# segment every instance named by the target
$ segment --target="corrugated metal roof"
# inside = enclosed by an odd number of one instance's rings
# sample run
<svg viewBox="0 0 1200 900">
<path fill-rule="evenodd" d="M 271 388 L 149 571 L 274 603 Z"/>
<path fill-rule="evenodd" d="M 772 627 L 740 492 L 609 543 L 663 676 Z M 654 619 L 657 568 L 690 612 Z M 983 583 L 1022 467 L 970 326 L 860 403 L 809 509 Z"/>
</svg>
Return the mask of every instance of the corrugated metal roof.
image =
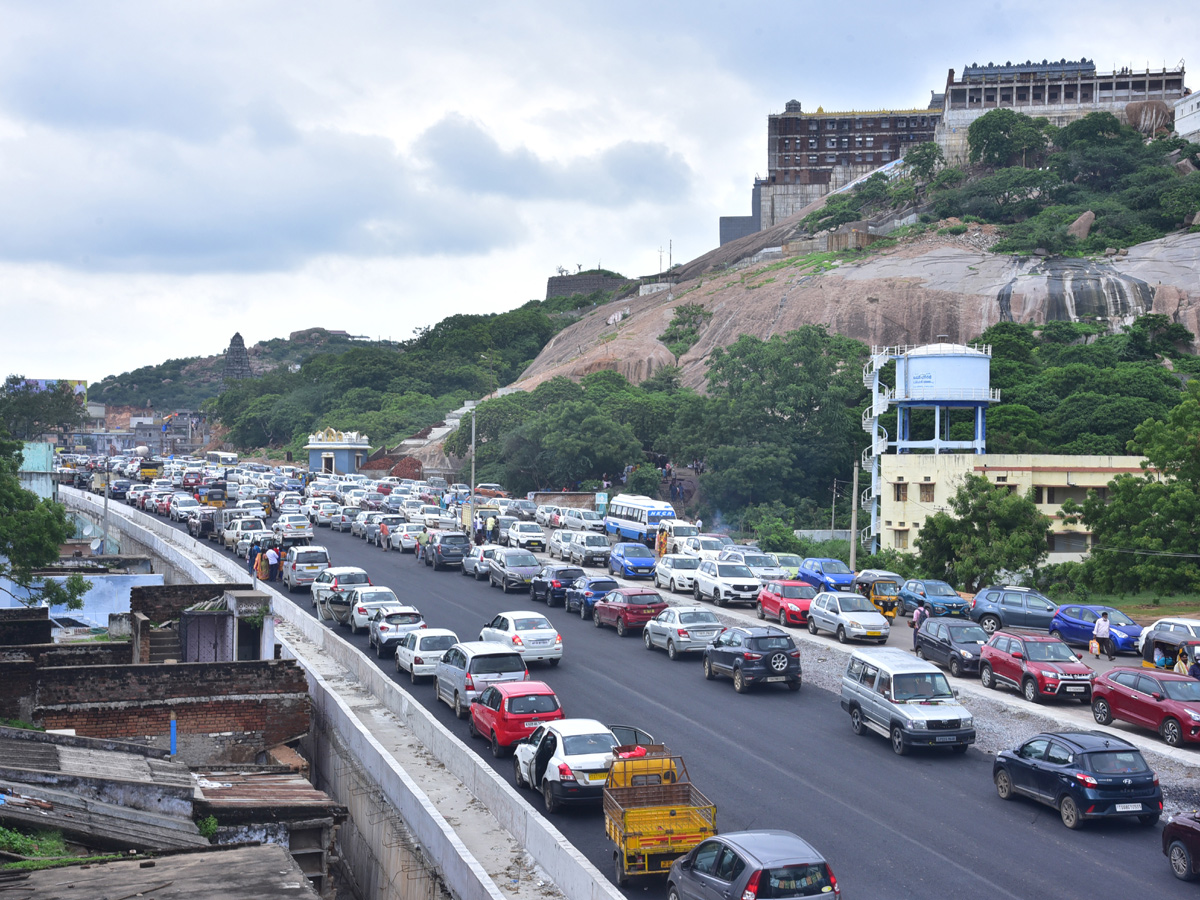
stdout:
<svg viewBox="0 0 1200 900">
<path fill-rule="evenodd" d="M 197 788 L 197 803 L 211 810 L 221 820 L 221 811 L 247 813 L 253 810 L 294 810 L 309 815 L 344 815 L 345 809 L 325 793 L 315 788 L 304 776 L 295 773 L 214 771 L 194 772 Z"/>
</svg>

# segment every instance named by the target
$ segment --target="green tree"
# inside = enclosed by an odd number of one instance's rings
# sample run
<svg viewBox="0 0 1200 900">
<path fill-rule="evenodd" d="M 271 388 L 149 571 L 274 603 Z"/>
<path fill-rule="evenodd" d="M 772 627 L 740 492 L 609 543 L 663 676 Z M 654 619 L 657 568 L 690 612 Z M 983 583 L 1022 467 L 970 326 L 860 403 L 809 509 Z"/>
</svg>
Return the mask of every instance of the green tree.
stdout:
<svg viewBox="0 0 1200 900">
<path fill-rule="evenodd" d="M 949 502 L 953 514 L 939 512 L 928 518 L 920 531 L 916 544 L 924 568 L 933 576 L 972 591 L 997 579 L 1002 572 L 1022 573 L 1034 570 L 1045 558 L 1048 552 L 1047 532 L 1051 521 L 1039 511 L 1031 496 L 1018 496 L 1003 485 L 994 485 L 982 476 L 969 474 Z"/>
<path fill-rule="evenodd" d="M 657 469 L 649 463 L 641 463 L 628 476 L 626 486 L 630 493 L 656 498 L 661 484 L 661 477 Z"/>
<path fill-rule="evenodd" d="M 21 375 L 10 375 L 0 389 L 0 429 L 6 430 L 9 435 L 19 439 L 32 440 L 47 432 L 54 431 L 68 431 L 78 427 L 85 420 L 82 398 L 76 395 L 72 386 L 67 381 L 59 380 L 48 390 L 40 390 Z"/>
<path fill-rule="evenodd" d="M 44 602 L 50 605 L 65 605 L 70 609 L 79 609 L 91 584 L 78 574 L 72 574 L 61 582 L 37 577 L 34 572 L 58 561 L 60 546 L 72 537 L 73 529 L 62 504 L 39 498 L 20 484 L 18 472 L 24 452 L 22 442 L 8 440 L 0 428 L 0 575 L 12 583 L 17 590 L 0 589 L 18 602 L 31 606 Z"/>
<path fill-rule="evenodd" d="M 1035 164 L 1044 153 L 1048 142 L 1046 134 L 1048 123 L 1047 119 L 1034 119 L 1006 108 L 999 108 L 991 111 L 975 120 L 968 128 L 969 158 L 971 162 L 996 167 L 1018 164 L 1022 166 Z"/>
<path fill-rule="evenodd" d="M 929 182 L 937 172 L 945 163 L 944 155 L 940 146 L 935 142 L 930 141 L 919 144 L 907 151 L 904 156 L 904 161 L 912 173 L 922 182 Z"/>
<path fill-rule="evenodd" d="M 674 315 L 667 328 L 658 338 L 674 356 L 677 362 L 699 339 L 700 331 L 713 314 L 700 304 L 684 304 L 673 308 Z"/>
</svg>

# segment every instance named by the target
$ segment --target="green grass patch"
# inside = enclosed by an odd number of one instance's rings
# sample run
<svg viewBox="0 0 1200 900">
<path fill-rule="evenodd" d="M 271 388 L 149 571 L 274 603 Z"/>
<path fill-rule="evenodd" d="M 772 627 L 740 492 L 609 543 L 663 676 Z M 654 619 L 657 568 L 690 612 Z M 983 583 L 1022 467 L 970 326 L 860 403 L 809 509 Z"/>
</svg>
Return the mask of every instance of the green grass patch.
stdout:
<svg viewBox="0 0 1200 900">
<path fill-rule="evenodd" d="M 1123 595 L 1092 593 L 1086 603 L 1110 606 L 1121 610 L 1141 624 L 1149 624 L 1158 618 L 1169 616 L 1190 616 L 1200 618 L 1200 595 L 1192 594 L 1182 594 L 1169 596 L 1154 592 L 1147 591 L 1134 595 Z"/>
<path fill-rule="evenodd" d="M 16 718 L 0 718 L 0 725 L 28 730 L 41 731 L 46 730 L 42 727 Z"/>
<path fill-rule="evenodd" d="M 29 834 L 0 826 L 0 850 L 5 852 L 27 857 L 60 857 L 67 854 L 66 846 L 61 833 L 57 831 L 36 831 Z"/>
<path fill-rule="evenodd" d="M 54 859 L 16 861 L 0 865 L 0 871 L 36 871 L 113 861 L 119 861 L 131 858 L 122 854 L 109 854 L 105 855 Z"/>
</svg>

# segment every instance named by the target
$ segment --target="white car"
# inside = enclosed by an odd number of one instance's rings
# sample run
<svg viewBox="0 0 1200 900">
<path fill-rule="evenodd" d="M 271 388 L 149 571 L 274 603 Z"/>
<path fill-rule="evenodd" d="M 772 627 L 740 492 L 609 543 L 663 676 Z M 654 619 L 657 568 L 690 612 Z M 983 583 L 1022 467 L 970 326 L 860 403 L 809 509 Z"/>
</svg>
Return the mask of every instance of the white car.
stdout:
<svg viewBox="0 0 1200 900">
<path fill-rule="evenodd" d="M 330 595 L 343 594 L 353 587 L 371 584 L 368 574 L 363 569 L 356 567 L 330 567 L 321 571 L 313 581 L 310 586 L 312 605 L 322 612 L 321 619 L 325 618 L 323 611 L 323 604 Z"/>
<path fill-rule="evenodd" d="M 532 661 L 546 661 L 555 667 L 561 662 L 563 646 L 561 637 L 554 625 L 541 613 L 531 611 L 519 610 L 499 613 L 480 631 L 479 640 L 501 643 L 521 653 L 527 664 Z"/>
<path fill-rule="evenodd" d="M 395 666 L 397 672 L 408 672 L 413 683 L 423 677 L 432 677 L 443 654 L 454 644 L 459 641 L 455 632 L 445 629 L 420 629 L 405 633 L 395 649 Z"/>
<path fill-rule="evenodd" d="M 815 636 L 821 629 L 837 635 L 839 642 L 844 643 L 849 639 L 873 640 L 882 644 L 887 642 L 890 631 L 890 625 L 887 619 L 878 611 L 870 600 L 855 593 L 821 592 L 811 601 L 808 620 L 808 631 Z"/>
<path fill-rule="evenodd" d="M 662 557 L 656 565 L 654 573 L 654 583 L 656 587 L 664 587 L 672 592 L 685 592 L 692 591 L 694 587 L 694 578 L 700 564 L 699 558 L 680 554 L 669 554 Z"/>
<path fill-rule="evenodd" d="M 649 735 L 627 726 L 607 726 L 594 719 L 566 718 L 542 724 L 524 741 L 516 745 L 514 753 L 514 774 L 517 787 L 528 787 L 541 793 L 548 813 L 556 813 L 565 803 L 601 800 L 615 748 L 623 744 L 651 745 L 654 741 Z"/>
<path fill-rule="evenodd" d="M 421 523 L 406 522 L 389 529 L 388 549 L 404 551 L 415 551 L 418 536 L 424 527 Z"/>
<path fill-rule="evenodd" d="M 753 572 L 743 564 L 702 559 L 696 570 L 693 583 L 693 595 L 697 602 L 707 599 L 722 607 L 730 603 L 744 603 L 750 605 L 755 604 L 762 585 Z"/>
<path fill-rule="evenodd" d="M 1157 620 L 1152 624 L 1144 628 L 1137 642 L 1138 653 L 1142 653 L 1146 635 L 1153 631 L 1167 631 L 1177 634 L 1200 638 L 1200 619 L 1184 617 L 1167 617 Z"/>
<path fill-rule="evenodd" d="M 551 558 L 558 556 L 565 561 L 569 552 L 569 546 L 574 540 L 577 532 L 564 529 L 557 529 L 552 532 L 548 544 L 548 553 Z"/>
<path fill-rule="evenodd" d="M 416 518 L 427 527 L 433 529 L 439 528 L 443 512 L 439 506 L 426 504 L 421 506 Z"/>
<path fill-rule="evenodd" d="M 536 510 L 535 515 L 535 522 L 540 525 L 549 526 L 554 515 L 559 513 L 559 507 L 548 505 L 539 505 Z"/>
<path fill-rule="evenodd" d="M 758 578 L 764 584 L 770 581 L 783 579 L 786 573 L 773 556 L 757 550 L 725 550 L 718 560 L 745 564 Z"/>
<path fill-rule="evenodd" d="M 319 527 L 323 525 L 330 526 L 334 517 L 340 514 L 342 508 L 331 502 L 326 502 L 319 505 L 316 510 L 315 519 L 315 525 Z"/>
<path fill-rule="evenodd" d="M 560 521 L 564 528 L 575 531 L 605 532 L 604 519 L 599 513 L 592 510 L 569 508 L 564 511 Z"/>
<path fill-rule="evenodd" d="M 500 548 L 496 545 L 490 544 L 472 545 L 468 552 L 464 555 L 461 571 L 464 576 L 471 576 L 477 581 L 488 577 L 490 561 L 495 554 Z"/>
<path fill-rule="evenodd" d="M 305 515 L 298 513 L 281 514 L 271 527 L 273 532 L 282 539 L 294 540 L 299 539 L 311 539 L 314 535 L 312 524 Z"/>
<path fill-rule="evenodd" d="M 524 522 L 518 521 L 510 526 L 508 533 L 508 546 L 532 551 L 545 549 L 546 544 L 545 536 L 541 527 L 533 522 Z"/>
<path fill-rule="evenodd" d="M 201 507 L 201 503 L 193 497 L 184 495 L 179 495 L 172 499 L 169 510 L 169 516 L 172 521 L 180 522 L 185 521 L 191 512 Z"/>
<path fill-rule="evenodd" d="M 725 544 L 716 538 L 699 536 L 687 538 L 684 542 L 680 553 L 700 559 L 716 560 L 725 549 Z"/>
<path fill-rule="evenodd" d="M 367 628 L 376 611 L 381 607 L 402 605 L 400 600 L 393 590 L 387 587 L 367 585 L 351 589 L 348 596 L 350 604 L 349 623 L 351 632 L 356 633 Z"/>
<path fill-rule="evenodd" d="M 383 658 L 390 654 L 407 633 L 427 628 L 426 624 L 419 610 L 412 606 L 400 604 L 387 604 L 376 608 L 369 622 L 369 645 L 374 646 L 378 657 Z"/>
</svg>

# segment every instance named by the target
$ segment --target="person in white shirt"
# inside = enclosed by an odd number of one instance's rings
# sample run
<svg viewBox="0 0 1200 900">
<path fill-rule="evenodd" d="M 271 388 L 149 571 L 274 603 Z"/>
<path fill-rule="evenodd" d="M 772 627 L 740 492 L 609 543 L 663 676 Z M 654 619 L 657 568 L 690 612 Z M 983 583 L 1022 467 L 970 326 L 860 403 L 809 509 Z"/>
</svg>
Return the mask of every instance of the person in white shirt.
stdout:
<svg viewBox="0 0 1200 900">
<path fill-rule="evenodd" d="M 1114 650 L 1110 634 L 1110 625 L 1108 612 L 1104 611 L 1096 622 L 1093 631 L 1093 636 L 1097 641 L 1100 650 L 1106 654 L 1109 660 L 1115 660 Z"/>
</svg>

